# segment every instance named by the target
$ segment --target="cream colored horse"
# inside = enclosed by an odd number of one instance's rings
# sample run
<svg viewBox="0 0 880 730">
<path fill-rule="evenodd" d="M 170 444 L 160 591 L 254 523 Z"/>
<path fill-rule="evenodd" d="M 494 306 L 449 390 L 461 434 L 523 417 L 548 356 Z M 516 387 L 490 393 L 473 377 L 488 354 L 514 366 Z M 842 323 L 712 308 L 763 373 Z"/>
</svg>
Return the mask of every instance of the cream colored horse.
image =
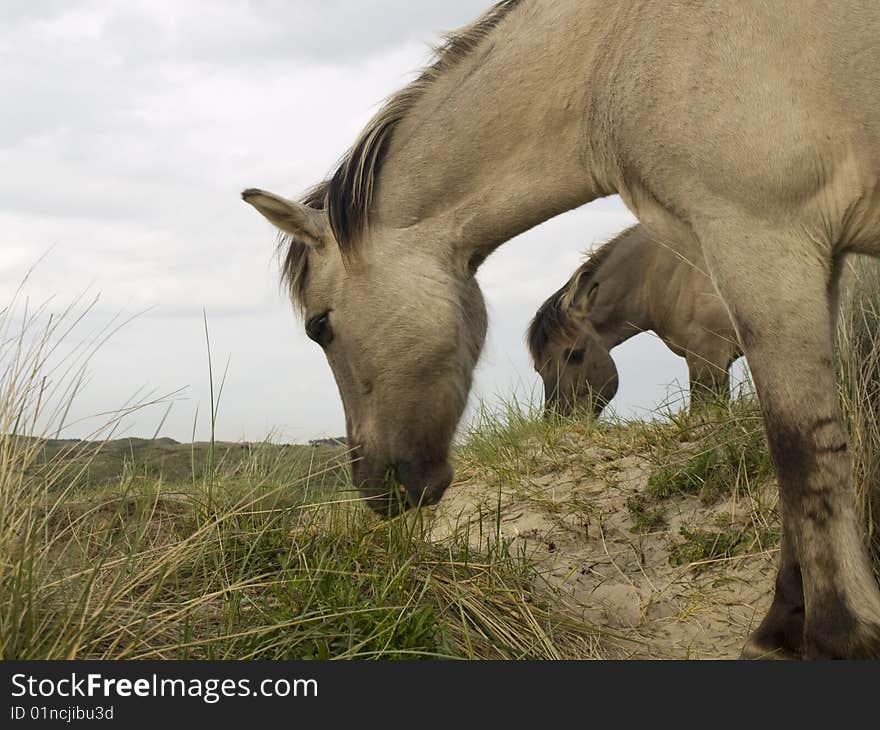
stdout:
<svg viewBox="0 0 880 730">
<path fill-rule="evenodd" d="M 643 226 L 634 226 L 599 248 L 573 275 L 568 282 L 541 305 L 530 325 L 527 339 L 534 366 L 543 381 L 546 407 L 566 415 L 577 409 L 586 409 L 598 416 L 617 391 L 618 375 L 609 351 L 642 332 L 653 331 L 670 350 L 687 361 L 692 407 L 729 398 L 729 367 L 741 354 L 731 319 L 700 259 L 691 262 L 683 254 L 658 243 Z"/>
<path fill-rule="evenodd" d="M 774 603 L 744 651 L 747 656 L 880 657 L 880 601 L 851 484 L 851 460 L 831 363 L 841 261 L 848 251 L 880 255 L 880 6 L 875 0 L 684 0 L 672 3 L 623 0 L 503 0 L 471 26 L 451 36 L 423 76 L 392 97 L 347 153 L 335 174 L 299 202 L 251 189 L 243 197 L 290 237 L 285 272 L 311 337 L 324 348 L 344 402 L 356 481 L 380 508 L 402 482 L 409 504 L 437 502 L 451 481 L 448 450 L 465 403 L 486 327 L 485 309 L 473 273 L 498 245 L 555 215 L 616 192 L 654 236 L 701 249 L 714 282 L 731 314 L 756 382 L 779 483 L 784 529 Z"/>
</svg>

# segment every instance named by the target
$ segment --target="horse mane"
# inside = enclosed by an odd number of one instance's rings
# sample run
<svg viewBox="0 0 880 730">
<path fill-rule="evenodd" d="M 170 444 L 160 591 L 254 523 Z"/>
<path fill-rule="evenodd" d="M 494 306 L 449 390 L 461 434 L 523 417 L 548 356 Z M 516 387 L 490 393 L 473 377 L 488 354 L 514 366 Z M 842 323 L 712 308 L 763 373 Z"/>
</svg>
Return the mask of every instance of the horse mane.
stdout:
<svg viewBox="0 0 880 730">
<path fill-rule="evenodd" d="M 569 309 L 581 295 L 588 291 L 590 283 L 595 275 L 606 262 L 616 246 L 632 229 L 628 229 L 590 254 L 589 258 L 578 268 L 570 279 L 541 305 L 529 326 L 526 338 L 528 347 L 534 362 L 540 362 L 549 343 L 555 338 L 561 335 L 574 338 L 579 333 L 568 314 Z"/>
<path fill-rule="evenodd" d="M 481 43 L 522 0 L 500 0 L 470 25 L 446 35 L 440 46 L 435 48 L 433 60 L 414 81 L 390 97 L 383 107 L 367 125 L 357 140 L 341 161 L 335 173 L 323 186 L 326 193 L 326 206 L 333 231 L 344 256 L 353 249 L 366 226 L 376 178 L 385 159 L 390 141 L 396 128 L 431 86 L 443 73 L 459 63 L 478 47 Z"/>
</svg>

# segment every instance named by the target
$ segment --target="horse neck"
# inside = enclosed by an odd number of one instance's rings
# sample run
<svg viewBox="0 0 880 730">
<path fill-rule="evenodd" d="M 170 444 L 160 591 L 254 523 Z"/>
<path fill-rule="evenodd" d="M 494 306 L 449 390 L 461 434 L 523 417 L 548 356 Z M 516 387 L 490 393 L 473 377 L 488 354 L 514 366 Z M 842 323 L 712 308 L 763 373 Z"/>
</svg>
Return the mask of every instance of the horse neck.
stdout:
<svg viewBox="0 0 880 730">
<path fill-rule="evenodd" d="M 431 81 L 399 122 L 389 143 L 370 213 L 370 221 L 399 241 L 401 233 L 409 246 L 435 246 L 444 240 L 478 262 L 503 242 L 556 215 L 612 192 L 602 154 L 594 148 L 586 131 L 596 127 L 591 99 L 595 97 L 588 71 L 592 66 L 589 48 L 599 44 L 589 42 L 601 24 L 586 21 L 582 3 L 551 3 L 546 0 L 523 0 L 475 49 Z M 579 42 L 567 44 L 561 34 L 576 33 Z"/>
<path fill-rule="evenodd" d="M 618 250 L 612 254 L 598 272 L 606 289 L 605 307 L 591 309 L 589 315 L 592 326 L 609 349 L 642 332 L 650 330 L 675 351 L 677 346 L 686 350 L 703 348 L 698 338 L 706 331 L 722 332 L 733 329 L 723 305 L 709 297 L 715 295 L 714 288 L 704 272 L 705 264 L 702 253 L 685 242 L 676 241 L 674 245 L 652 237 L 644 226 L 639 226 L 626 233 L 619 242 Z M 709 326 L 713 314 L 718 326 Z M 608 298 L 608 290 L 615 295 Z"/>
<path fill-rule="evenodd" d="M 589 308 L 583 318 L 594 329 L 604 346 L 609 350 L 643 332 L 656 329 L 656 312 L 651 300 L 652 296 L 647 286 L 652 277 L 646 275 L 653 263 L 653 250 L 643 244 L 644 233 L 640 228 L 634 228 L 612 244 L 615 248 L 594 274 L 593 278 L 600 282 L 601 293 L 596 305 Z"/>
</svg>

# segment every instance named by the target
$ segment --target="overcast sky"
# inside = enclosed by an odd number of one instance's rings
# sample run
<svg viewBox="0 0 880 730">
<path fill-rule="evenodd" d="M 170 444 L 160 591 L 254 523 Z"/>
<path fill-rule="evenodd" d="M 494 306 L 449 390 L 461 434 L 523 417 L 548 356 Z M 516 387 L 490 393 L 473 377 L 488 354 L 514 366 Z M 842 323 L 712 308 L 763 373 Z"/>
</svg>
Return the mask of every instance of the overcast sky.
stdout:
<svg viewBox="0 0 880 730">
<path fill-rule="evenodd" d="M 84 291 L 101 296 L 76 337 L 99 328 L 116 315 L 141 314 L 111 339 L 91 361 L 88 380 L 71 413 L 72 420 L 120 407 L 136 391 L 162 394 L 182 389 L 162 429 L 164 435 L 189 441 L 198 409 L 197 438 L 208 436 L 208 379 L 202 313 L 207 312 L 216 371 L 230 364 L 216 429 L 220 438 L 301 440 L 345 432 L 342 408 L 331 374 L 320 350 L 308 340 L 278 284 L 273 228 L 238 198 L 243 187 L 261 187 L 293 197 L 324 177 L 387 95 L 402 86 L 425 61 L 441 33 L 467 23 L 488 6 L 488 0 L 126 0 L 3 0 L 0 4 L 0 232 L 0 302 L 7 302 L 29 267 L 45 254 L 25 288 L 33 303 L 53 296 L 53 312 Z M 479 273 L 490 311 L 490 338 L 478 372 L 474 398 L 540 397 L 540 385 L 527 356 L 522 333 L 538 305 L 569 277 L 582 255 L 634 221 L 617 198 L 597 202 L 549 222 L 501 247 Z M 686 366 L 648 333 L 614 351 L 622 379 L 615 410 L 629 416 L 651 409 L 686 382 Z M 152 435 L 165 411 L 156 406 L 129 417 L 123 425 L 126 435 Z M 68 436 L 85 436 L 92 422 L 82 422 L 66 430 Z"/>
</svg>

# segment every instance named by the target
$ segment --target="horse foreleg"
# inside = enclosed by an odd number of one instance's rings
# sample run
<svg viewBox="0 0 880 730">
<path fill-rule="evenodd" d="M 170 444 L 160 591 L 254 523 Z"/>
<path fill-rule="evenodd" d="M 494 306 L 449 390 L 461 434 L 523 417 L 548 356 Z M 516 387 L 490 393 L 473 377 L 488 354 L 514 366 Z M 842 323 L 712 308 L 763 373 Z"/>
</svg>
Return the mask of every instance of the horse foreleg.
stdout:
<svg viewBox="0 0 880 730">
<path fill-rule="evenodd" d="M 790 659 L 799 658 L 803 652 L 804 629 L 804 596 L 801 571 L 791 533 L 783 531 L 780 548 L 780 560 L 775 585 L 774 599 L 768 612 L 758 628 L 749 638 L 742 652 L 743 659 Z"/>
<path fill-rule="evenodd" d="M 726 228 L 715 222 L 701 234 L 708 262 L 737 329 L 756 384 L 772 458 L 778 478 L 785 539 L 773 608 L 746 648 L 747 655 L 800 653 L 807 658 L 880 657 L 880 592 L 874 578 L 852 486 L 851 461 L 832 362 L 836 304 L 830 300 L 836 288 L 837 267 L 816 246 L 784 233 L 762 231 L 739 222 Z M 798 572 L 803 593 L 803 617 L 799 609 Z M 799 632 L 803 637 L 800 643 L 794 640 Z"/>
</svg>

